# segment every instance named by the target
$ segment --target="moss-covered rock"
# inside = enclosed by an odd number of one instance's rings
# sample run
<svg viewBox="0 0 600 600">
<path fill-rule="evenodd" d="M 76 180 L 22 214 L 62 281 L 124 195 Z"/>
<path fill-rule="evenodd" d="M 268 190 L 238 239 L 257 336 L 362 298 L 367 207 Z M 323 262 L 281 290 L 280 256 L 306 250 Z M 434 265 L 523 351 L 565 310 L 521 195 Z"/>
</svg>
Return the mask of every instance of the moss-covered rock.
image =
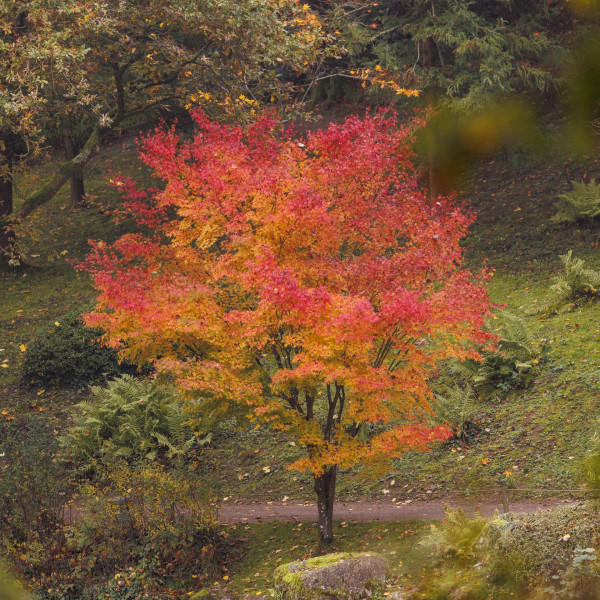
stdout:
<svg viewBox="0 0 600 600">
<path fill-rule="evenodd" d="M 275 589 L 287 600 L 352 599 L 370 597 L 376 588 L 384 583 L 388 572 L 388 565 L 385 558 L 375 553 L 361 553 L 357 554 L 343 553 L 337 553 L 314 558 L 304 561 L 285 564 L 276 569 L 274 583 Z"/>
</svg>

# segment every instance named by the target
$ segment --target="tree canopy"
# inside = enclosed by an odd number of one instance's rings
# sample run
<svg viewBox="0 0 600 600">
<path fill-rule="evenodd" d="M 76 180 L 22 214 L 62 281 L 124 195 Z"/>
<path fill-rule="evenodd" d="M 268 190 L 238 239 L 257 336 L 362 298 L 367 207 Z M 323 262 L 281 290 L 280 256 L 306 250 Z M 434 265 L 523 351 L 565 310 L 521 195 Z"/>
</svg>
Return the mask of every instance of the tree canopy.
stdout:
<svg viewBox="0 0 600 600">
<path fill-rule="evenodd" d="M 310 470 L 315 476 L 322 539 L 330 540 L 336 469 L 362 462 L 382 462 L 411 448 L 426 448 L 431 441 L 451 434 L 443 427 L 431 427 L 428 380 L 442 359 L 473 355 L 468 342 L 486 338 L 480 329 L 489 306 L 483 281 L 465 269 L 460 242 L 473 218 L 447 197 L 431 203 L 418 188 L 409 148 L 411 126 L 399 127 L 392 116 L 352 118 L 302 139 L 278 131 L 274 121 L 265 116 L 248 128 L 222 126 L 197 111 L 194 116 L 199 129 L 191 141 L 182 141 L 173 130 L 160 130 L 144 140 L 142 158 L 166 184 L 164 191 L 148 198 L 128 180 L 119 181 L 132 198 L 130 208 L 152 234 L 128 234 L 110 247 L 98 241 L 87 264 L 99 293 L 97 309 L 87 320 L 107 331 L 107 339 L 131 359 L 153 361 L 159 370 L 171 372 L 188 395 L 191 415 L 200 419 L 240 409 L 254 421 L 289 432 L 308 453 L 291 467 Z"/>
</svg>

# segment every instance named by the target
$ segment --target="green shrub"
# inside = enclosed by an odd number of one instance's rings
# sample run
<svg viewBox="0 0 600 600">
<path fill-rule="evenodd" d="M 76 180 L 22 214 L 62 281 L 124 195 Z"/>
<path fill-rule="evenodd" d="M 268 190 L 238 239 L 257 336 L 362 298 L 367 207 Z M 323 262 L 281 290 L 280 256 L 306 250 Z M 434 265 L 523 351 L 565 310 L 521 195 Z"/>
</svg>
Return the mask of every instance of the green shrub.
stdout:
<svg viewBox="0 0 600 600">
<path fill-rule="evenodd" d="M 107 387 L 92 387 L 92 401 L 76 405 L 77 412 L 74 425 L 66 435 L 61 438 L 61 443 L 70 457 L 85 469 L 91 469 L 99 456 L 109 454 L 129 460 L 141 459 L 153 460 L 160 454 L 183 455 L 190 449 L 197 439 L 184 423 L 186 419 L 178 402 L 173 388 L 160 384 L 156 381 L 135 379 L 127 374 L 108 383 Z M 210 436 L 198 442 L 208 443 Z"/>
<path fill-rule="evenodd" d="M 462 563 L 473 562 L 481 551 L 482 540 L 487 530 L 488 520 L 478 514 L 471 518 L 460 508 L 452 509 L 446 508 L 445 519 L 439 523 L 431 526 L 431 533 L 425 543 L 434 547 L 438 553 L 448 559 Z"/>
<path fill-rule="evenodd" d="M 591 179 L 590 183 L 572 181 L 573 190 L 569 193 L 557 195 L 558 202 L 555 204 L 559 212 L 551 219 L 556 223 L 572 223 L 582 221 L 588 221 L 596 219 L 600 214 L 600 185 L 596 183 L 595 179 Z"/>
<path fill-rule="evenodd" d="M 42 563 L 51 558 L 43 548 L 47 545 L 56 544 L 60 537 L 63 524 L 63 513 L 72 480 L 61 463 L 55 460 L 58 447 L 52 428 L 42 416 L 34 416 L 25 421 L 0 422 L 0 556 L 22 566 L 35 563 Z"/>
<path fill-rule="evenodd" d="M 458 598 L 471 600 L 494 597 L 490 590 L 501 585 L 504 590 L 512 590 L 517 597 L 533 599 L 558 598 L 597 599 L 600 579 L 594 545 L 599 538 L 600 530 L 597 515 L 582 505 L 557 507 L 530 514 L 496 514 L 489 520 L 479 516 L 470 518 L 460 509 L 447 511 L 445 520 L 432 527 L 432 533 L 425 542 L 435 548 L 440 559 L 433 579 L 424 585 L 425 597 L 439 599 Z"/>
<path fill-rule="evenodd" d="M 579 470 L 580 480 L 585 483 L 591 495 L 591 497 L 596 504 L 600 504 L 600 436 L 597 432 L 591 438 L 588 443 L 588 451 L 579 466 Z"/>
<path fill-rule="evenodd" d="M 556 507 L 527 515 L 503 515 L 489 524 L 487 566 L 488 574 L 494 579 L 513 582 L 530 589 L 540 584 L 546 585 L 562 575 L 571 565 L 571 560 L 577 548 L 592 548 L 600 533 L 600 527 L 594 514 L 583 505 Z"/>
<path fill-rule="evenodd" d="M 447 509 L 445 519 L 438 524 L 432 525 L 430 535 L 422 542 L 433 549 L 440 559 L 433 577 L 426 581 L 417 597 L 425 597 L 434 600 L 446 600 L 453 598 L 464 600 L 485 600 L 495 596 L 486 576 L 486 572 L 482 561 L 486 551 L 488 520 L 478 514 L 470 518 L 461 508 Z"/>
<path fill-rule="evenodd" d="M 600 600 L 600 571 L 595 549 L 589 548 L 576 547 L 570 565 L 561 576 L 554 576 L 553 585 L 539 586 L 531 596 L 529 600 L 556 600 L 560 599 L 581 600 Z"/>
<path fill-rule="evenodd" d="M 480 398 L 485 399 L 498 398 L 513 389 L 527 387 L 533 378 L 535 366 L 539 363 L 539 357 L 542 351 L 533 344 L 530 334 L 523 319 L 509 311 L 503 310 L 497 312 L 487 325 L 487 329 L 497 336 L 497 351 L 482 350 L 482 360 L 478 361 L 470 359 L 464 361 L 454 360 L 451 364 L 451 371 L 466 381 Z"/>
<path fill-rule="evenodd" d="M 142 569 L 150 578 L 152 572 L 173 576 L 214 576 L 219 561 L 226 560 L 230 549 L 230 542 L 216 527 L 216 499 L 205 480 L 187 469 L 169 470 L 157 463 L 132 465 L 122 460 L 116 459 L 103 463 L 99 485 L 88 482 L 80 486 L 77 503 L 84 518 L 76 520 L 68 526 L 66 535 L 70 551 L 77 553 L 77 561 L 89 579 L 101 579 L 118 571 Z"/>
<path fill-rule="evenodd" d="M 550 287 L 557 292 L 559 301 L 575 300 L 585 297 L 596 297 L 600 286 L 600 272 L 590 269 L 584 267 L 585 263 L 582 259 L 574 258 L 570 249 L 568 253 L 559 257 L 563 264 L 564 268 L 564 272 L 555 277 L 555 283 Z"/>
<path fill-rule="evenodd" d="M 137 367 L 127 362 L 119 363 L 117 352 L 101 343 L 102 331 L 84 326 L 79 313 L 70 313 L 60 318 L 31 340 L 26 349 L 22 371 L 22 379 L 28 384 L 82 387 L 91 383 L 100 382 L 123 373 L 134 373 Z"/>
<path fill-rule="evenodd" d="M 140 598 L 173 598 L 173 588 L 185 585 L 188 591 L 204 585 L 221 574 L 222 565 L 231 559 L 234 542 L 229 535 L 219 530 L 216 524 L 216 503 L 212 491 L 203 479 L 185 467 L 169 470 L 157 463 L 131 464 L 122 459 L 107 457 L 99 469 L 97 483 L 86 482 L 80 485 L 73 498 L 76 516 L 64 525 L 61 547 L 47 545 L 42 549 L 53 564 L 28 563 L 25 569 L 35 600 L 132 600 Z"/>
</svg>

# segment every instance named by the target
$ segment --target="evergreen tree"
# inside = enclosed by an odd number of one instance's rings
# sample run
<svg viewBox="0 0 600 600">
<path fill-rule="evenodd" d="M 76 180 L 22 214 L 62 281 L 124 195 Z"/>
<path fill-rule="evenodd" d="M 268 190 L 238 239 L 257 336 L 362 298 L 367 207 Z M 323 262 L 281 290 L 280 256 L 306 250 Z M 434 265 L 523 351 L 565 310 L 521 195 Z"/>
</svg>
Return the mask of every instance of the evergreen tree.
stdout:
<svg viewBox="0 0 600 600">
<path fill-rule="evenodd" d="M 348 17 L 344 33 L 349 52 L 362 67 L 381 69 L 392 74 L 407 86 L 423 90 L 429 105 L 436 98 L 460 111 L 482 108 L 501 95 L 524 90 L 544 92 L 553 84 L 553 75 L 546 60 L 557 44 L 552 38 L 569 16 L 557 0 L 524 0 L 516 3 L 506 0 L 484 0 L 476 3 L 471 0 L 383 0 L 362 6 L 360 20 L 347 6 L 345 13 Z"/>
</svg>

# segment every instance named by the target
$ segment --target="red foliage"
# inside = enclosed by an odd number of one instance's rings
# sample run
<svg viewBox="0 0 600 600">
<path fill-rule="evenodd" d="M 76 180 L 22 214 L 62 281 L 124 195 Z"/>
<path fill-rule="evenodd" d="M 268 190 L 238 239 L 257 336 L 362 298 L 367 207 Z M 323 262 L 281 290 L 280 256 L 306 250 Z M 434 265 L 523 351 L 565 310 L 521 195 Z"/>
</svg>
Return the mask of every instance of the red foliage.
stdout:
<svg viewBox="0 0 600 600">
<path fill-rule="evenodd" d="M 197 134 L 185 142 L 172 130 L 160 129 L 143 140 L 141 158 L 167 185 L 149 201 L 126 183 L 131 205 L 142 223 L 153 227 L 151 236 L 127 235 L 110 247 L 96 242 L 85 267 L 92 273 L 99 296 L 97 308 L 87 321 L 106 330 L 108 339 L 121 346 L 124 357 L 154 361 L 157 367 L 172 372 L 187 395 L 192 415 L 225 414 L 234 407 L 257 421 L 290 431 L 307 450 L 307 456 L 293 465 L 319 474 L 333 465 L 348 466 L 359 461 L 385 459 L 449 436 L 449 429 L 428 425 L 430 391 L 427 384 L 441 359 L 472 356 L 471 344 L 486 339 L 481 327 L 489 309 L 483 274 L 475 276 L 464 267 L 460 243 L 474 217 L 448 197 L 432 201 L 418 188 L 410 150 L 410 128 L 398 125 L 392 115 L 353 118 L 299 140 L 281 131 L 267 115 L 248 128 L 223 126 L 196 112 Z M 370 439 L 357 435 L 361 427 L 375 423 L 385 424 Z"/>
</svg>

